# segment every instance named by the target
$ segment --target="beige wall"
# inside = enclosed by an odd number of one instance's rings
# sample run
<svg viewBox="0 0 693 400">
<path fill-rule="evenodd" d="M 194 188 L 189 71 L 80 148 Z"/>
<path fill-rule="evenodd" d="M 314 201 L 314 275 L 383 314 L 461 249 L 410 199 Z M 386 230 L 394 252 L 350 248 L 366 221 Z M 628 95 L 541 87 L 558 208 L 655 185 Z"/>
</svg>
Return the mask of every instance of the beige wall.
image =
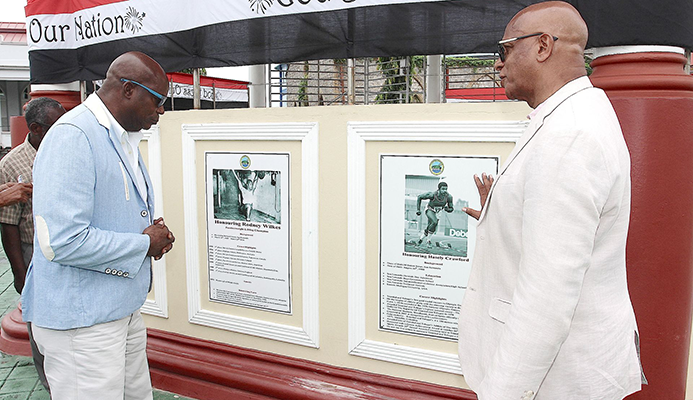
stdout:
<svg viewBox="0 0 693 400">
<path fill-rule="evenodd" d="M 177 237 L 174 249 L 165 258 L 164 282 L 157 281 L 154 287 L 166 289 L 150 294 L 150 299 L 164 305 L 169 318 L 147 315 L 146 322 L 149 327 L 234 345 L 355 369 L 465 388 L 465 381 L 459 375 L 349 355 L 349 278 L 349 257 L 353 244 L 348 241 L 349 214 L 348 123 L 356 121 L 465 121 L 523 121 L 530 110 L 524 103 L 506 102 L 427 105 L 396 105 L 218 110 L 168 112 L 162 117 L 159 126 L 163 207 L 165 220 Z M 284 315 L 210 302 L 207 298 L 205 197 L 204 184 L 204 151 L 278 151 L 291 153 L 291 218 L 293 315 Z M 415 141 L 371 140 L 365 143 L 365 213 L 367 222 L 365 228 L 365 259 L 366 339 L 449 354 L 456 353 L 456 343 L 379 331 L 377 327 L 378 265 L 378 236 L 378 157 L 380 153 L 492 155 L 507 156 L 513 146 L 513 142 L 447 141 L 443 142 Z M 198 263 L 200 303 L 202 308 L 224 315 L 300 328 L 305 324 L 303 274 L 305 256 L 302 250 L 304 213 L 317 211 L 317 249 L 318 263 L 319 349 L 188 322 L 189 302 L 190 263 Z M 318 210 L 306 210 L 302 189 L 306 174 L 301 162 L 306 150 L 298 140 L 207 140 L 194 142 L 195 161 L 186 158 L 182 124 L 284 124 L 298 122 L 317 123 L 317 195 L 319 202 Z M 193 172 L 196 182 L 193 195 L 197 202 L 197 210 L 187 223 L 196 222 L 199 229 L 196 238 L 186 226 L 186 199 L 184 189 L 184 171 Z M 199 250 L 198 259 L 189 259 L 188 249 Z M 141 149 L 148 152 L 153 144 L 151 140 Z M 159 160 L 148 158 L 151 170 Z"/>
</svg>

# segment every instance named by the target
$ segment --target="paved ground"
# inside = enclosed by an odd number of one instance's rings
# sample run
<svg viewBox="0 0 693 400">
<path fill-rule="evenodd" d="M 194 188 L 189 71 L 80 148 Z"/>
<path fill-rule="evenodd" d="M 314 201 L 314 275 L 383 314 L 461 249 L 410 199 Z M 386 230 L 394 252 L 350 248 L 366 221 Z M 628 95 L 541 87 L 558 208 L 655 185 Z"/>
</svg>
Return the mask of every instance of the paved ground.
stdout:
<svg viewBox="0 0 693 400">
<path fill-rule="evenodd" d="M 0 353 L 0 400 L 29 400 L 50 399 L 49 395 L 39 382 L 37 374 L 31 358 Z M 13 276 L 7 259 L 0 245 L 0 310 L 3 316 L 15 308 L 19 300 L 19 296 L 13 288 Z M 193 400 L 188 398 L 164 391 L 154 390 L 154 400 L 184 399 Z"/>
</svg>

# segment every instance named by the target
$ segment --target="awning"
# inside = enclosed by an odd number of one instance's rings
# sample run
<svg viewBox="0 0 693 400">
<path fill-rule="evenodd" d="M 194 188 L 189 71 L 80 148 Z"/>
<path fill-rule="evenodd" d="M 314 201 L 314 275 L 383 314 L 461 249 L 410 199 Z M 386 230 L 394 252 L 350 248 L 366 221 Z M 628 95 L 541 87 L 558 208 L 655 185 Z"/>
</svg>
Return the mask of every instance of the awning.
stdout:
<svg viewBox="0 0 693 400">
<path fill-rule="evenodd" d="M 276 63 L 304 60 L 374 56 L 390 56 L 492 52 L 510 18 L 523 7 L 538 1 L 524 0 L 208 0 L 197 2 L 182 0 L 30 0 L 26 10 L 32 83 L 56 83 L 102 79 L 111 60 L 126 51 L 139 50 L 155 58 L 169 72 L 194 67 L 212 67 Z M 693 47 L 693 2 L 689 0 L 570 0 L 582 13 L 590 29 L 590 47 L 651 44 Z"/>
</svg>

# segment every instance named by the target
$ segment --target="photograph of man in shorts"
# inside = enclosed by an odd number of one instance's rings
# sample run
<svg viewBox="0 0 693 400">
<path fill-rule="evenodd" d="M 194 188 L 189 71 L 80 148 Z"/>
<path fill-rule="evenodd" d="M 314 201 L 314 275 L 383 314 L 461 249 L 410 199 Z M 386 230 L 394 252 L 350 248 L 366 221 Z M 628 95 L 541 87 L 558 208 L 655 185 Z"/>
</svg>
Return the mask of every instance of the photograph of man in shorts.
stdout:
<svg viewBox="0 0 693 400">
<path fill-rule="evenodd" d="M 425 210 L 425 214 L 428 220 L 428 223 L 421 234 L 418 241 L 418 245 L 421 245 L 425 238 L 427 247 L 431 247 L 431 238 L 436 231 L 439 222 L 438 213 L 444 210 L 450 214 L 453 210 L 453 198 L 448 192 L 448 184 L 445 182 L 438 182 L 438 191 L 423 193 L 417 197 L 417 215 L 421 215 L 421 204 L 422 200 L 429 200 Z"/>
</svg>

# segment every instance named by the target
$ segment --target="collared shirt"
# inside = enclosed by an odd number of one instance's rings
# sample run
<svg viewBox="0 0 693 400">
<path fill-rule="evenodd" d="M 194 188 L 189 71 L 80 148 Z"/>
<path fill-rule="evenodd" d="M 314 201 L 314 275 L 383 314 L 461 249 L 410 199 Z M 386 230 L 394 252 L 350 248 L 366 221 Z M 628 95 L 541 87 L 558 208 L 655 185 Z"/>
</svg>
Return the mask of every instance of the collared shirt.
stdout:
<svg viewBox="0 0 693 400">
<path fill-rule="evenodd" d="M 540 113 L 541 109 L 545 103 L 546 102 L 543 102 L 537 106 L 528 116 L 527 118 L 531 120 L 537 115 Z"/>
<path fill-rule="evenodd" d="M 119 139 L 120 144 L 129 164 L 135 172 L 136 183 L 138 190 L 146 204 L 147 198 L 147 189 L 143 173 L 138 161 L 138 146 L 144 135 L 141 131 L 131 132 L 126 130 L 121 126 L 96 93 L 92 93 L 83 103 L 93 112 L 100 124 L 107 128 L 112 132 L 114 132 Z"/>
<path fill-rule="evenodd" d="M 29 135 L 27 135 L 25 141 L 16 147 L 0 160 L 0 184 L 4 184 L 10 182 L 18 182 L 18 179 L 21 175 L 21 181 L 27 183 L 32 182 L 32 168 L 36 154 L 36 150 L 29 141 Z M 0 207 L 0 223 L 12 225 L 18 225 L 21 243 L 33 244 L 33 237 L 34 231 L 31 201 L 25 203 L 21 202 L 8 206 Z"/>
<path fill-rule="evenodd" d="M 546 112 L 550 112 L 559 104 L 564 101 L 569 97 L 578 92 L 593 87 L 590 80 L 587 76 L 582 76 L 569 81 L 541 103 L 527 116 L 532 121 L 538 116 L 537 121 L 541 121 L 545 116 Z M 558 104 L 554 103 L 559 102 Z"/>
</svg>

